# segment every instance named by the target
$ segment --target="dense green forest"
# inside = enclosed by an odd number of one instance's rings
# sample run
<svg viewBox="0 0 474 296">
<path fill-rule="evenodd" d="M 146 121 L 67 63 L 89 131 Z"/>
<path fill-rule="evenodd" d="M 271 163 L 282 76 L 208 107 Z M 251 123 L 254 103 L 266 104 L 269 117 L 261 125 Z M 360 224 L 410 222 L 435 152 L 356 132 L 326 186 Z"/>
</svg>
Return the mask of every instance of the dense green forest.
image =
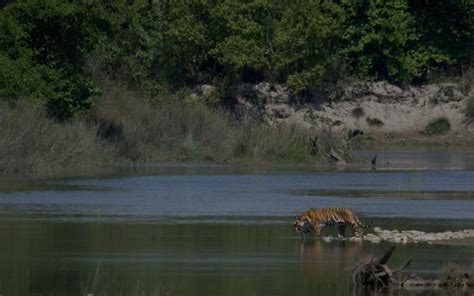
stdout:
<svg viewBox="0 0 474 296">
<path fill-rule="evenodd" d="M 446 1 L 414 0 L 382 1 L 372 0 L 338 1 L 159 1 L 154 0 L 130 1 L 73 1 L 7 0 L 0 4 L 0 99 L 12 102 L 23 100 L 47 105 L 50 113 L 59 120 L 68 119 L 91 108 L 101 93 L 96 81 L 102 77 L 122 81 L 155 96 L 204 83 L 219 86 L 221 100 L 225 100 L 232 86 L 241 82 L 273 81 L 288 84 L 294 93 L 329 88 L 339 80 L 348 77 L 388 80 L 397 83 L 423 83 L 436 71 L 458 74 L 470 66 L 474 47 L 474 5 L 472 0 Z"/>
<path fill-rule="evenodd" d="M 438 76 L 451 77 L 462 75 L 472 65 L 474 42 L 474 4 L 472 0 L 434 1 L 429 0 L 279 1 L 262 0 L 246 1 L 187 1 L 133 0 L 83 1 L 0 0 L 0 155 L 0 171 L 23 171 L 54 163 L 65 167 L 72 162 L 97 163 L 108 157 L 128 160 L 189 159 L 221 160 L 243 157 L 257 158 L 267 156 L 305 160 L 312 150 L 307 146 L 309 131 L 286 127 L 271 128 L 244 121 L 235 122 L 222 107 L 232 102 L 238 85 L 263 81 L 286 84 L 294 95 L 320 93 L 331 94 L 336 86 L 349 79 L 368 80 L 384 80 L 398 84 L 422 84 Z M 195 86 L 209 83 L 217 88 L 217 94 L 190 105 L 184 98 Z"/>
</svg>

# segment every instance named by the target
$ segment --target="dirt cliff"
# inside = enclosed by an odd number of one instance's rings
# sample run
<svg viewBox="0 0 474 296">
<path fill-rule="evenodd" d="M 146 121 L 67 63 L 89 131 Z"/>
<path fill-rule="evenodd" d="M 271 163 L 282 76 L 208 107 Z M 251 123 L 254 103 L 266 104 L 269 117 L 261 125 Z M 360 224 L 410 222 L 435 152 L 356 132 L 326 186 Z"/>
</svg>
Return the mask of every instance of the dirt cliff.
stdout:
<svg viewBox="0 0 474 296">
<path fill-rule="evenodd" d="M 474 96 L 474 91 L 467 92 L 463 91 L 454 83 L 431 84 L 430 85 L 401 87 L 384 82 L 362 82 L 349 84 L 334 98 L 330 100 L 314 97 L 300 98 L 291 96 L 287 88 L 283 85 L 264 83 L 242 86 L 240 94 L 237 98 L 237 107 L 244 112 L 248 112 L 260 117 L 271 125 L 281 122 L 288 122 L 295 121 L 308 126 L 316 128 L 321 125 L 328 125 L 341 129 L 361 130 L 375 139 L 385 141 L 392 139 L 404 141 L 421 140 L 435 142 L 457 143 L 461 144 L 474 141 L 474 122 L 465 113 L 467 102 Z M 440 136 L 429 136 L 424 133 L 427 125 L 432 121 L 443 116 L 449 121 L 450 127 L 448 132 Z"/>
</svg>

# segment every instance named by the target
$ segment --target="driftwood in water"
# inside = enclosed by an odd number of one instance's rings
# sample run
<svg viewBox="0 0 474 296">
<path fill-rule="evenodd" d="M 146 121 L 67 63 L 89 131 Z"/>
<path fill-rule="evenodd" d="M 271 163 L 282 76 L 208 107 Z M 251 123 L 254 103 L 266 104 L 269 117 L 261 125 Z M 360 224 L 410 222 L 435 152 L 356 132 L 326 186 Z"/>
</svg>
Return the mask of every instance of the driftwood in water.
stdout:
<svg viewBox="0 0 474 296">
<path fill-rule="evenodd" d="M 387 263 L 392 255 L 395 247 L 391 247 L 382 257 L 378 258 L 372 256 L 368 256 L 364 258 L 359 262 L 354 271 L 353 276 L 353 282 L 355 286 L 363 286 L 374 287 L 387 286 L 391 285 L 395 283 L 394 274 L 398 273 L 407 267 L 411 262 L 411 258 L 404 264 L 400 267 L 393 270 L 388 267 Z"/>
<path fill-rule="evenodd" d="M 378 288 L 391 287 L 418 288 L 439 288 L 444 287 L 457 288 L 474 287 L 474 280 L 468 274 L 463 272 L 461 268 L 455 265 L 449 265 L 444 268 L 441 279 L 437 280 L 429 279 L 424 279 L 414 274 L 412 274 L 402 280 L 401 271 L 408 267 L 412 260 L 410 259 L 398 268 L 394 269 L 389 268 L 387 264 L 396 247 L 391 247 L 382 257 L 378 258 L 372 256 L 368 256 L 360 260 L 354 270 L 353 277 L 353 282 L 355 287 L 366 287 L 378 289 Z"/>
</svg>

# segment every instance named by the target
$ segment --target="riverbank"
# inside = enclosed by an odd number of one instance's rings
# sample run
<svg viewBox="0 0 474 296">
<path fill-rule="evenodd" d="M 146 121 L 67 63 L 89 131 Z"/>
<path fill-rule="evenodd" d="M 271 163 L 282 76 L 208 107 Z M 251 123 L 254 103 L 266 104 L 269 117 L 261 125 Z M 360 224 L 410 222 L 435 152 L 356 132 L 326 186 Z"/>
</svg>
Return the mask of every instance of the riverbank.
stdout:
<svg viewBox="0 0 474 296">
<path fill-rule="evenodd" d="M 302 125 L 312 128 L 317 128 L 321 126 L 330 126 L 336 130 L 345 132 L 356 131 L 362 135 L 358 137 L 358 143 L 366 147 L 382 145 L 439 145 L 472 146 L 474 142 L 474 91 L 455 83 L 443 83 L 414 86 L 399 86 L 384 82 L 352 82 L 338 90 L 330 98 L 316 94 L 304 97 L 293 97 L 285 86 L 266 83 L 243 86 L 237 99 L 237 109 L 262 119 L 270 125 L 275 125 L 287 122 L 297 122 Z"/>
<path fill-rule="evenodd" d="M 0 105 L 0 172 L 7 174 L 32 174 L 65 169 L 84 168 L 131 163 L 143 163 L 167 161 L 182 162 L 200 161 L 221 163 L 238 162 L 256 163 L 261 162 L 304 163 L 317 163 L 323 160 L 320 154 L 315 152 L 308 143 L 318 132 L 297 124 L 286 124 L 278 126 L 270 126 L 255 119 L 237 118 L 226 110 L 208 107 L 203 104 L 189 102 L 177 97 L 168 97 L 164 100 L 149 98 L 123 88 L 117 87 L 105 90 L 103 95 L 91 111 L 70 121 L 60 122 L 51 119 L 46 110 L 40 106 L 29 104 L 18 104 L 13 107 L 6 104 Z M 328 147 L 337 147 L 339 134 L 328 134 L 318 139 L 320 146 L 329 141 Z"/>
<path fill-rule="evenodd" d="M 259 84 L 243 85 L 235 97 L 235 104 L 224 109 L 220 107 L 210 107 L 205 103 L 217 90 L 211 86 L 202 86 L 190 92 L 151 98 L 122 87 L 114 86 L 105 87 L 102 96 L 90 111 L 70 121 L 60 122 L 52 120 L 44 107 L 22 103 L 13 107 L 6 104 L 0 105 L 0 128 L 1 132 L 0 149 L 0 172 L 4 174 L 42 174 L 58 170 L 73 170 L 114 165 L 164 162 L 198 162 L 236 164 L 301 164 L 313 166 L 324 166 L 335 162 L 341 164 L 368 162 L 353 157 L 352 150 L 391 147 L 448 146 L 468 150 L 474 146 L 474 126 L 465 110 L 473 97 L 471 93 L 463 93 L 452 84 L 425 86 L 423 91 L 416 88 L 405 90 L 385 83 L 369 84 L 364 87 L 347 86 L 347 90 L 337 99 L 318 102 L 316 97 L 310 98 L 293 97 L 282 85 Z M 431 119 L 443 116 L 448 123 L 448 129 L 428 134 L 426 130 Z M 375 122 L 376 117 L 381 123 L 375 127 L 367 122 Z M 433 106 L 434 97 L 438 100 Z"/>
</svg>

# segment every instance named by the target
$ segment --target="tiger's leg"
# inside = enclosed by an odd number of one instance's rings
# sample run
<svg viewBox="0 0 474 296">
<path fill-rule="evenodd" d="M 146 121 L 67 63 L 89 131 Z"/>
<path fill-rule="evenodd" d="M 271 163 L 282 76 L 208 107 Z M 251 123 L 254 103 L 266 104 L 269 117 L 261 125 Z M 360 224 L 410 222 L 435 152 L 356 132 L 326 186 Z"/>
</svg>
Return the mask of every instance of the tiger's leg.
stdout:
<svg viewBox="0 0 474 296">
<path fill-rule="evenodd" d="M 338 231 L 338 236 L 339 238 L 343 238 L 345 237 L 345 233 L 346 225 L 345 223 L 338 223 L 337 227 Z"/>
<path fill-rule="evenodd" d="M 319 225 L 315 225 L 314 227 L 315 237 L 320 237 L 321 231 L 321 226 Z"/>
<path fill-rule="evenodd" d="M 352 223 L 354 224 L 351 224 L 351 228 L 355 237 L 359 237 L 360 239 L 363 235 L 363 230 L 361 226 L 356 223 Z"/>
</svg>

